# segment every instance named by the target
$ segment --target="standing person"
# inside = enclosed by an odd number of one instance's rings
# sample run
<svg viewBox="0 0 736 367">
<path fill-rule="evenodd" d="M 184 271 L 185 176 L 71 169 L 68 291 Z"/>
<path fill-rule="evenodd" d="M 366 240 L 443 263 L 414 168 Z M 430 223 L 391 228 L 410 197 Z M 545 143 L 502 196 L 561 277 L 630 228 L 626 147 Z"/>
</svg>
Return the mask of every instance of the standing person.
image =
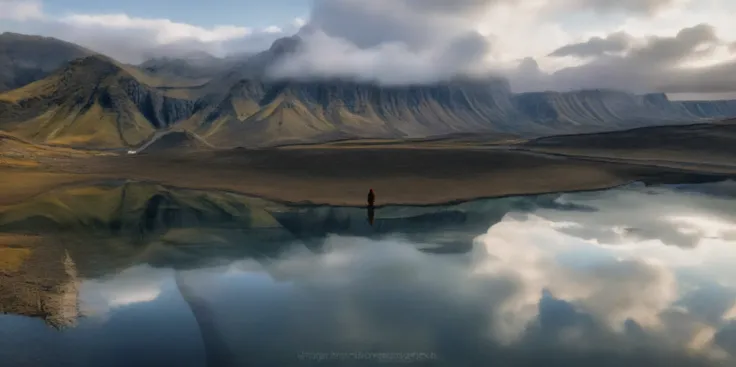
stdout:
<svg viewBox="0 0 736 367">
<path fill-rule="evenodd" d="M 373 207 L 375 202 L 375 195 L 373 189 L 370 189 L 368 195 L 367 199 L 368 205 L 369 207 Z"/>
</svg>

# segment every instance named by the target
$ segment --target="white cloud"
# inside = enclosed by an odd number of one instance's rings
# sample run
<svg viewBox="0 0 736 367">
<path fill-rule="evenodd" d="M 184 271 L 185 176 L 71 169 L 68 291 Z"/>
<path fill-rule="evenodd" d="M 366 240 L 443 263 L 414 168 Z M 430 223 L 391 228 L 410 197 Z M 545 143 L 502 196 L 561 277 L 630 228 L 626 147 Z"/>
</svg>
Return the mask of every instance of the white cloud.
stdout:
<svg viewBox="0 0 736 367">
<path fill-rule="evenodd" d="M 232 53 L 253 52 L 265 49 L 278 38 L 294 33 L 299 28 L 291 24 L 285 27 L 271 26 L 260 29 L 237 25 L 219 25 L 211 27 L 205 27 L 159 18 L 134 17 L 121 13 L 106 14 L 72 13 L 61 15 L 44 13 L 41 1 L 0 0 L 0 19 L 10 19 L 23 25 L 23 30 L 31 29 L 38 34 L 55 37 L 76 43 L 124 62 L 138 63 L 155 56 L 174 56 L 195 51 L 204 51 L 220 56 Z M 4 29 L 0 24 L 0 31 L 13 29 Z"/>
<path fill-rule="evenodd" d="M 145 30 L 154 35 L 155 41 L 161 44 L 166 44 L 188 40 L 194 40 L 207 43 L 225 41 L 243 37 L 253 33 L 251 29 L 245 27 L 231 26 L 217 26 L 209 29 L 188 24 L 174 22 L 167 19 L 151 19 L 131 17 L 125 14 L 75 14 L 61 18 L 60 22 L 76 27 L 85 29 L 101 27 L 115 30 L 138 31 Z"/>
<path fill-rule="evenodd" d="M 395 1 L 379 0 L 370 2 L 351 0 L 321 0 L 315 2 L 307 27 L 301 34 L 304 41 L 300 51 L 272 70 L 275 74 L 296 77 L 321 77 L 338 76 L 377 80 L 387 83 L 404 83 L 446 78 L 460 72 L 471 71 L 482 65 L 491 48 L 490 40 L 479 33 L 477 25 L 489 8 L 490 0 L 471 0 L 455 2 L 435 1 L 430 4 L 408 0 Z"/>
<path fill-rule="evenodd" d="M 0 0 L 0 19 L 22 21 L 35 20 L 43 18 L 43 10 L 41 1 L 27 0 Z"/>
<path fill-rule="evenodd" d="M 294 57 L 273 69 L 278 74 L 302 77 L 347 76 L 393 83 L 439 80 L 460 73 L 486 72 L 507 75 L 516 91 L 549 89 L 612 88 L 639 92 L 660 91 L 683 94 L 719 93 L 729 95 L 736 91 L 736 54 L 731 51 L 736 41 L 736 25 L 731 19 L 736 9 L 736 3 L 728 0 L 635 0 L 619 1 L 597 0 L 434 0 L 428 1 L 406 0 L 316 0 L 308 18 L 297 18 L 290 24 L 255 29 L 244 25 L 226 25 L 205 27 L 162 19 L 134 17 L 124 14 L 93 14 L 78 12 L 68 15 L 43 14 L 40 1 L 2 1 L 3 17 L 23 23 L 23 27 L 81 44 L 124 61 L 137 62 L 156 53 L 175 54 L 185 51 L 200 50 L 220 55 L 263 50 L 279 37 L 289 35 L 301 28 L 305 46 Z M 670 42 L 683 30 L 708 25 L 712 30 L 713 40 L 707 44 L 678 43 L 680 55 L 676 63 L 662 64 L 641 57 L 655 44 Z M 562 52 L 587 44 L 607 52 L 575 57 L 576 53 Z"/>
<path fill-rule="evenodd" d="M 736 56 L 729 50 L 736 34 L 726 10 L 732 6 L 720 0 L 710 0 L 704 3 L 687 0 L 663 0 L 615 2 L 599 0 L 472 0 L 460 2 L 436 1 L 421 8 L 412 0 L 386 1 L 325 0 L 316 2 L 302 37 L 305 41 L 298 53 L 273 69 L 276 75 L 292 77 L 326 77 L 335 76 L 374 80 L 384 83 L 430 82 L 465 73 L 501 74 L 510 78 L 515 91 L 556 89 L 560 90 L 599 88 L 623 89 L 636 92 L 703 93 L 722 93 L 736 90 Z"/>
<path fill-rule="evenodd" d="M 163 285 L 166 281 L 172 279 L 172 271 L 152 268 L 148 266 L 140 266 L 127 269 L 113 276 L 106 278 L 83 281 L 81 292 L 90 296 L 84 298 L 81 307 L 85 315 L 105 318 L 109 311 L 116 308 L 124 307 L 140 303 L 155 301 L 161 294 Z"/>
<path fill-rule="evenodd" d="M 566 352 L 572 351 L 571 357 L 590 350 L 612 350 L 626 357 L 628 347 L 634 347 L 650 361 L 660 360 L 659 350 L 683 351 L 687 348 L 697 357 L 707 358 L 710 353 L 719 350 L 712 340 L 721 325 L 704 322 L 698 314 L 675 304 L 682 297 L 676 265 L 669 263 L 656 263 L 636 252 L 627 253 L 559 232 L 557 222 L 527 215 L 507 217 L 476 239 L 473 252 L 468 255 L 433 255 L 421 253 L 415 244 L 387 239 L 381 241 L 335 236 L 328 238 L 325 253 L 316 254 L 300 251 L 263 264 L 245 260 L 218 275 L 211 270 L 188 272 L 179 284 L 207 305 L 198 306 L 207 310 L 206 319 L 197 320 L 215 328 L 237 359 L 241 345 L 264 346 L 276 343 L 286 349 L 312 347 L 349 345 L 353 348 L 369 345 L 387 350 L 442 351 L 444 359 L 464 358 L 457 355 L 451 356 L 453 343 L 495 350 L 505 347 L 527 353 L 543 353 L 549 343 L 565 362 Z M 251 273 L 258 268 L 273 275 L 270 282 Z M 631 321 L 641 328 L 642 335 L 631 335 Z M 258 325 L 269 325 L 267 334 Z M 659 243 L 658 250 L 672 248 Z M 247 268 L 238 275 L 238 268 Z"/>
<path fill-rule="evenodd" d="M 559 212 L 542 208 L 536 213 L 540 216 L 557 221 L 568 221 L 579 225 L 560 229 L 563 232 L 602 243 L 616 244 L 657 240 L 667 245 L 688 248 L 698 247 L 705 241 L 715 240 L 726 241 L 736 239 L 736 217 L 728 210 L 729 201 L 725 201 L 721 198 L 697 193 L 676 192 L 666 188 L 651 188 L 645 193 L 638 187 L 614 190 L 588 196 L 579 194 L 566 194 L 557 199 L 560 203 L 580 205 L 599 211 L 595 216 L 579 211 Z"/>
<path fill-rule="evenodd" d="M 486 45 L 480 37 L 471 35 L 463 39 L 457 39 L 435 49 L 427 49 L 413 50 L 400 42 L 382 43 L 374 48 L 362 49 L 343 39 L 332 37 L 318 30 L 305 37 L 300 50 L 295 55 L 286 58 L 272 67 L 271 72 L 278 76 L 289 76 L 293 78 L 331 77 L 356 78 L 364 80 L 375 80 L 385 84 L 400 84 L 415 83 L 427 81 L 428 77 L 439 79 L 451 77 L 458 71 L 471 71 L 477 63 L 482 61 Z M 475 57 L 464 57 L 460 60 L 456 59 L 456 52 L 475 54 Z"/>
<path fill-rule="evenodd" d="M 485 260 L 479 263 L 476 272 L 511 276 L 521 280 L 522 289 L 502 307 L 505 320 L 513 320 L 523 314 L 523 310 L 535 310 L 514 323 L 513 335 L 520 335 L 537 315 L 536 310 L 540 295 L 546 289 L 556 298 L 570 302 L 605 322 L 614 330 L 622 331 L 626 320 L 631 319 L 643 326 L 656 329 L 663 327 L 658 315 L 676 301 L 677 291 L 674 275 L 669 269 L 633 258 L 621 260 L 604 252 L 600 253 L 601 258 L 592 265 L 577 267 L 559 263 L 558 257 L 579 252 L 590 252 L 592 243 L 559 233 L 554 223 L 532 215 L 520 220 L 509 218 L 490 228 L 488 234 L 481 236 L 476 240 L 481 248 L 476 250 L 485 253 Z"/>
<path fill-rule="evenodd" d="M 144 303 L 154 301 L 161 294 L 159 289 L 152 288 L 150 289 L 140 288 L 132 291 L 128 293 L 113 294 L 109 301 L 110 301 L 109 305 L 113 308 L 118 307 L 125 306 L 137 303 Z"/>
<path fill-rule="evenodd" d="M 283 32 L 283 31 L 280 27 L 276 26 L 271 26 L 264 28 L 262 31 L 265 33 L 273 33 L 282 34 Z"/>
<path fill-rule="evenodd" d="M 583 9 L 591 9 L 597 12 L 604 13 L 612 11 L 625 12 L 637 14 L 646 14 L 650 15 L 657 14 L 665 10 L 690 1 L 691 0 L 603 0 L 568 0 L 569 3 Z"/>
<path fill-rule="evenodd" d="M 307 24 L 307 22 L 304 18 L 298 17 L 297 18 L 296 17 L 292 23 L 292 26 L 297 29 L 301 28 L 302 27 Z"/>
</svg>

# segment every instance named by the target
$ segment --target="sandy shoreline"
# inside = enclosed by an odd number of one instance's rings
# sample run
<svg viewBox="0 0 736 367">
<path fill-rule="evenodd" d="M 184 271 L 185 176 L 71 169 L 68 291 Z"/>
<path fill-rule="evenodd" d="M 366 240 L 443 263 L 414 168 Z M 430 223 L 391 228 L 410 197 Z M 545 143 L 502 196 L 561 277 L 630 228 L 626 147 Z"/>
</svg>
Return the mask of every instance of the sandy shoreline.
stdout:
<svg viewBox="0 0 736 367">
<path fill-rule="evenodd" d="M 636 181 L 672 183 L 697 179 L 701 176 L 728 177 L 722 172 L 711 172 L 707 169 L 668 167 L 621 161 L 617 162 L 506 150 L 450 149 L 351 149 L 347 150 L 333 149 L 241 151 L 178 155 L 152 155 L 85 158 L 42 170 L 26 168 L 0 168 L 0 175 L 8 180 L 0 180 L 0 205 L 14 204 L 59 187 L 97 183 L 114 180 L 127 180 L 156 183 L 179 188 L 227 191 L 261 198 L 285 204 L 351 206 L 364 206 L 368 189 L 374 189 L 377 195 L 377 205 L 435 205 L 482 198 L 605 189 Z"/>
</svg>

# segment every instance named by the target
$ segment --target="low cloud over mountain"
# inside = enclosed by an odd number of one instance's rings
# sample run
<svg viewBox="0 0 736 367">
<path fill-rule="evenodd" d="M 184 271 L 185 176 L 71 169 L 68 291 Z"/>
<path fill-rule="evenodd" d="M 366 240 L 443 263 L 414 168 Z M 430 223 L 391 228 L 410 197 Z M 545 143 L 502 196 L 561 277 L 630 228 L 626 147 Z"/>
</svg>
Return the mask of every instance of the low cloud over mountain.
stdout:
<svg viewBox="0 0 736 367">
<path fill-rule="evenodd" d="M 435 82 L 459 74 L 490 74 L 508 76 L 515 91 L 564 90 L 587 88 L 615 88 L 638 92 L 701 93 L 736 93 L 736 54 L 733 46 L 736 41 L 736 28 L 728 15 L 736 11 L 736 3 L 725 0 L 694 1 L 688 0 L 609 1 L 603 0 L 467 0 L 457 1 L 377 0 L 368 2 L 355 0 L 315 0 L 304 20 L 296 19 L 290 24 L 256 28 L 240 25 L 201 26 L 165 19 L 137 17 L 126 14 L 90 14 L 78 12 L 58 14 L 45 11 L 41 1 L 2 0 L 0 6 L 5 29 L 54 36 L 77 43 L 127 62 L 138 62 L 153 56 L 173 56 L 193 51 L 206 51 L 220 56 L 266 49 L 275 40 L 298 32 L 303 39 L 303 47 L 293 56 L 274 66 L 272 72 L 276 75 L 295 77 L 346 77 L 392 84 Z"/>
</svg>

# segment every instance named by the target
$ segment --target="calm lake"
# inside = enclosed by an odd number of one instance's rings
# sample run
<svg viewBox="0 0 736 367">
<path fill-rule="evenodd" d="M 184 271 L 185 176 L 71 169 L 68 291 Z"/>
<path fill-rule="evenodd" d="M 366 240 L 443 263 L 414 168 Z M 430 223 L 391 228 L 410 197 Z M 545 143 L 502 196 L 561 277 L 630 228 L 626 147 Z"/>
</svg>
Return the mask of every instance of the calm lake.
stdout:
<svg viewBox="0 0 736 367">
<path fill-rule="evenodd" d="M 355 208 L 288 206 L 230 193 L 187 190 L 128 182 L 60 189 L 0 211 L 0 366 L 391 366 L 736 366 L 736 182 L 727 182 L 660 186 L 633 185 L 605 191 L 488 199 L 444 206 Z"/>
</svg>

